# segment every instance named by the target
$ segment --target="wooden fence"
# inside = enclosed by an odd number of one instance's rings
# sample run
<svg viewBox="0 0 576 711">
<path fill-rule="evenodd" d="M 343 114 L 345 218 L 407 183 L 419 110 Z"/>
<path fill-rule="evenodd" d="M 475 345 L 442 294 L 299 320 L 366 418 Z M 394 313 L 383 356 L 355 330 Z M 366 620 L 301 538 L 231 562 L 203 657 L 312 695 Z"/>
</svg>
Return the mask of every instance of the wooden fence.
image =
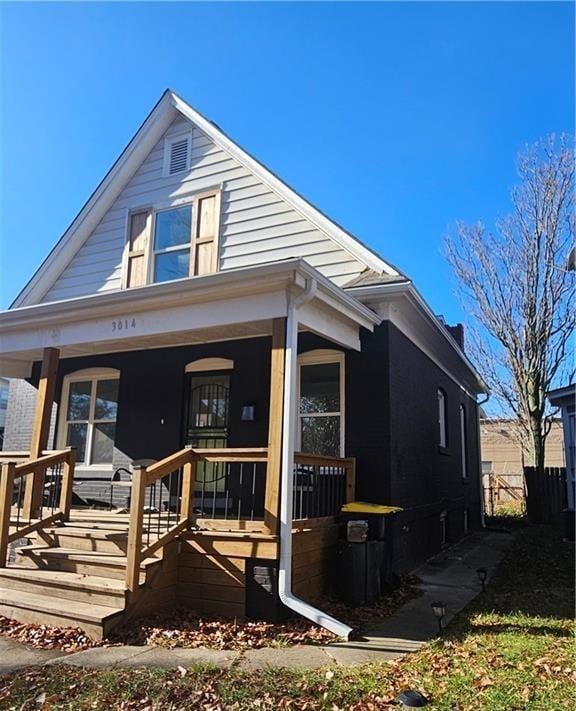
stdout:
<svg viewBox="0 0 576 711">
<path fill-rule="evenodd" d="M 509 506 L 523 514 L 526 512 L 526 494 L 524 477 L 522 473 L 504 474 L 500 474 L 493 472 L 483 474 L 484 510 L 488 516 L 498 515 L 499 510 Z"/>
<path fill-rule="evenodd" d="M 524 474 L 527 491 L 527 511 L 530 521 L 534 523 L 561 523 L 563 516 L 563 511 L 567 505 L 566 476 L 566 469 L 558 467 L 546 467 L 540 474 L 535 467 L 524 467 Z"/>
</svg>

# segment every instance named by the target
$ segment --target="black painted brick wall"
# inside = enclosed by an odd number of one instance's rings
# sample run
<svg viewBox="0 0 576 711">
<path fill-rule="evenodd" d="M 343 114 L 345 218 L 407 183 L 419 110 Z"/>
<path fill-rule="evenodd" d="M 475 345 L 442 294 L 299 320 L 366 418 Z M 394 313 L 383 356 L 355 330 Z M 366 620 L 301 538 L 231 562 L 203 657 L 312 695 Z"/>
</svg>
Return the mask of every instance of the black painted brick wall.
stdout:
<svg viewBox="0 0 576 711">
<path fill-rule="evenodd" d="M 440 512 L 446 511 L 450 542 L 462 535 L 464 507 L 468 508 L 470 528 L 476 528 L 480 522 L 476 406 L 447 375 L 395 327 L 385 322 L 372 333 L 361 332 L 362 352 L 346 351 L 346 408 L 345 455 L 357 457 L 357 499 L 402 506 L 408 510 L 399 516 L 395 558 L 398 570 L 408 570 L 440 549 Z M 113 367 L 121 371 L 115 464 L 138 458 L 163 458 L 182 445 L 182 415 L 185 394 L 184 369 L 187 362 L 206 357 L 231 358 L 235 365 L 231 381 L 231 413 L 230 446 L 266 446 L 267 440 L 270 369 L 270 338 L 255 339 L 104 355 L 61 360 L 56 398 L 60 400 L 62 379 L 65 374 L 87 367 Z M 440 385 L 447 393 L 448 447 L 446 453 L 439 452 L 438 444 L 437 390 Z M 462 481 L 460 460 L 459 405 L 466 404 L 468 424 L 468 480 Z M 312 334 L 300 335 L 300 353 L 317 348 L 338 348 L 332 343 Z M 244 423 L 239 419 L 243 403 L 255 403 L 257 421 Z M 40 366 L 36 363 L 33 380 L 37 378 Z"/>
</svg>

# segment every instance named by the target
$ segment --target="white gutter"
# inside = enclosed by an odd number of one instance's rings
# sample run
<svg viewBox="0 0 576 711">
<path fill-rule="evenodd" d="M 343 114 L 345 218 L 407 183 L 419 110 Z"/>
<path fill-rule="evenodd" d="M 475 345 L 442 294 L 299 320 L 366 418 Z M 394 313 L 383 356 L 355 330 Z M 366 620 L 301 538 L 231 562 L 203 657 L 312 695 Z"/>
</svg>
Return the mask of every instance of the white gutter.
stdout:
<svg viewBox="0 0 576 711">
<path fill-rule="evenodd" d="M 297 360 L 298 328 L 298 309 L 313 298 L 317 289 L 317 280 L 313 278 L 307 279 L 305 290 L 295 298 L 291 298 L 288 307 L 286 329 L 284 395 L 283 412 L 283 441 L 281 465 L 280 506 L 280 547 L 279 570 L 279 596 L 282 603 L 295 612 L 341 637 L 348 639 L 353 630 L 345 624 L 294 596 L 292 592 L 292 549 L 294 441 L 297 397 L 295 391 Z"/>
</svg>

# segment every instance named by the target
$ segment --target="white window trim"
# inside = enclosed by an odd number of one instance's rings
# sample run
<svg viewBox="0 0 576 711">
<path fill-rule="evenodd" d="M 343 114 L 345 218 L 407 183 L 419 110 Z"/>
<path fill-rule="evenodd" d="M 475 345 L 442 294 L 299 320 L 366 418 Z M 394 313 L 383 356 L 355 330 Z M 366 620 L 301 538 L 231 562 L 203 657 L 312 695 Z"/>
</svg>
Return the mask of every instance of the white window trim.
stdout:
<svg viewBox="0 0 576 711">
<path fill-rule="evenodd" d="M 159 283 L 154 278 L 155 269 L 157 256 L 174 252 L 183 252 L 187 251 L 189 256 L 189 267 L 187 275 L 170 281 L 177 281 L 190 277 L 193 268 L 192 251 L 194 240 L 194 228 L 196 217 L 196 205 L 197 201 L 194 199 L 190 199 L 184 203 L 154 208 L 152 212 L 150 243 L 148 265 L 147 284 Z M 190 206 L 191 216 L 189 242 L 158 250 L 155 247 L 155 234 L 157 215 L 160 213 L 182 208 Z"/>
<path fill-rule="evenodd" d="M 463 480 L 468 478 L 467 458 L 467 434 L 466 411 L 464 404 L 460 404 L 459 408 L 460 412 L 460 428 L 461 450 L 461 471 Z"/>
<path fill-rule="evenodd" d="M 317 349 L 303 353 L 298 356 L 297 389 L 297 407 L 296 416 L 297 420 L 295 430 L 295 449 L 300 452 L 301 444 L 301 419 L 303 416 L 308 417 L 315 417 L 340 416 L 340 451 L 338 456 L 345 457 L 345 353 L 341 351 L 329 349 Z M 340 412 L 307 413 L 301 416 L 300 409 L 301 379 L 301 370 L 302 366 L 325 364 L 339 363 L 339 371 L 340 407 Z"/>
<path fill-rule="evenodd" d="M 192 131 L 187 131 L 170 137 L 165 137 L 164 142 L 164 147 L 163 166 L 162 173 L 163 177 L 171 177 L 184 174 L 190 170 L 192 145 Z M 182 141 L 182 140 L 187 139 L 187 154 L 186 167 L 182 170 L 175 173 L 169 173 L 171 148 L 172 144 Z"/>
<path fill-rule="evenodd" d="M 437 392 L 438 430 L 438 446 L 445 450 L 448 445 L 447 422 L 447 397 L 445 392 L 442 388 L 438 387 Z"/>
<path fill-rule="evenodd" d="M 86 452 L 88 456 L 91 451 L 93 434 L 95 398 L 91 398 L 95 381 L 120 379 L 120 371 L 112 368 L 90 368 L 72 372 L 64 377 L 59 411 L 57 442 L 58 449 L 66 448 L 67 430 L 67 415 L 70 387 L 71 383 L 85 381 L 91 381 L 91 397 L 86 444 Z M 108 471 L 114 463 L 100 464 L 89 464 L 81 461 L 76 468 L 97 471 Z"/>
</svg>

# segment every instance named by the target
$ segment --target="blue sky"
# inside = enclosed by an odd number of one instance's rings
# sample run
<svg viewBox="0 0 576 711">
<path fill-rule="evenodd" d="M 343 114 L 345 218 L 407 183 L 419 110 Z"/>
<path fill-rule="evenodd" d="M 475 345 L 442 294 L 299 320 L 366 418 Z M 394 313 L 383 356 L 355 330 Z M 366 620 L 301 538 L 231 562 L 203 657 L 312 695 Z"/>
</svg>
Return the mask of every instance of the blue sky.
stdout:
<svg viewBox="0 0 576 711">
<path fill-rule="evenodd" d="M 412 277 L 435 311 L 454 321 L 462 317 L 441 251 L 443 237 L 456 220 L 489 222 L 508 208 L 508 192 L 515 179 L 514 159 L 519 148 L 551 132 L 572 131 L 574 116 L 574 9 L 572 3 L 400 3 L 125 3 L 4 4 L 0 7 L 2 55 L 0 160 L 1 236 L 0 306 L 6 308 L 77 213 L 165 88 L 170 86 L 319 207 Z"/>
</svg>

